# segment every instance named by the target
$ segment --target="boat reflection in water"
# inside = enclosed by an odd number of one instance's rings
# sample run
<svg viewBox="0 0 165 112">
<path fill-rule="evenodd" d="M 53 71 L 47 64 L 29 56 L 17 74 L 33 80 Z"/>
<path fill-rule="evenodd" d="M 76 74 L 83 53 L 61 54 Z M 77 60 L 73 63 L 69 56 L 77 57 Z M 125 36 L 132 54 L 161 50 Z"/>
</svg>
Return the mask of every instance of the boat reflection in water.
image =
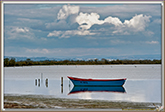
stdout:
<svg viewBox="0 0 165 112">
<path fill-rule="evenodd" d="M 126 92 L 124 88 L 125 87 L 119 86 L 74 86 L 73 88 L 68 95 L 73 94 L 75 94 L 85 92 L 113 92 L 122 93 L 126 93 Z"/>
</svg>

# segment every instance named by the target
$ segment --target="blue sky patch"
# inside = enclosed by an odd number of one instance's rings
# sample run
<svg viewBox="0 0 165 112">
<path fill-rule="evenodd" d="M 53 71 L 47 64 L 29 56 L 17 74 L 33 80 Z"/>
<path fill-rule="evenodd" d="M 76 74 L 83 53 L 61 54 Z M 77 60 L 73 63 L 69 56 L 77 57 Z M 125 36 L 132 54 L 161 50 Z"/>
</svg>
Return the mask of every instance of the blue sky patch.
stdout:
<svg viewBox="0 0 165 112">
<path fill-rule="evenodd" d="M 66 57 L 97 56 L 119 56 L 123 55 L 127 56 L 132 55 L 154 55 L 156 54 L 161 55 L 161 4 L 145 4 L 141 5 L 137 4 L 97 4 L 54 4 L 4 4 L 4 44 L 5 56 L 30 57 Z"/>
</svg>

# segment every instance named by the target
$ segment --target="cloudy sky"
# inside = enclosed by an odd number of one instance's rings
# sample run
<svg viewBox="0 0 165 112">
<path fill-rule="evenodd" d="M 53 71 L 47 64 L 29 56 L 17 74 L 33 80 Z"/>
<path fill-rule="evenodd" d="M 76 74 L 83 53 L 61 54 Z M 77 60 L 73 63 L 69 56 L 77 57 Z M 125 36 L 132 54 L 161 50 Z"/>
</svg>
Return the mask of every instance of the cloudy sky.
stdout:
<svg viewBox="0 0 165 112">
<path fill-rule="evenodd" d="M 77 4 L 65 4 L 4 4 L 4 36 L 5 56 L 13 56 L 40 57 L 67 57 L 96 56 L 120 56 L 141 55 L 148 54 L 146 55 L 161 54 L 161 4 Z"/>
</svg>

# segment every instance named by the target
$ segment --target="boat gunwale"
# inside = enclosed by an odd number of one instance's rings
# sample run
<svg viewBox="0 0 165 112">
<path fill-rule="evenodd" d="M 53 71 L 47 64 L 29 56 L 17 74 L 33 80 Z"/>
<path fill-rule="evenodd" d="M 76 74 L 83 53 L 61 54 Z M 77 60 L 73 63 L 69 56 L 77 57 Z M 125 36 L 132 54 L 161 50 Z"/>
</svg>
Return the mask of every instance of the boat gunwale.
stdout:
<svg viewBox="0 0 165 112">
<path fill-rule="evenodd" d="M 68 76 L 67 77 L 72 80 L 83 81 L 117 81 L 126 80 L 126 78 L 116 79 L 94 79 L 90 78 L 88 79 L 80 78 Z"/>
</svg>

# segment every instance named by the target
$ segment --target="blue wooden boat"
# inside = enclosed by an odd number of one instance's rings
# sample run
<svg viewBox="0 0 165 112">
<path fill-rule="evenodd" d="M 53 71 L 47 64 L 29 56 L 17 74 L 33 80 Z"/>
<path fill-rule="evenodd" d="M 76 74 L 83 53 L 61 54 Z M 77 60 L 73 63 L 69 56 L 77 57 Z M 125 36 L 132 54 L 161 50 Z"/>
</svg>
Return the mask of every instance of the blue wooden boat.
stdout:
<svg viewBox="0 0 165 112">
<path fill-rule="evenodd" d="M 83 78 L 79 78 L 75 77 L 67 76 L 72 82 L 75 86 L 121 86 L 125 83 L 126 79 L 127 78 L 115 79 L 114 78 L 108 79 L 106 78 L 102 79 L 98 78 L 88 78 L 90 79 Z"/>
<path fill-rule="evenodd" d="M 123 88 L 125 87 L 119 86 L 74 86 L 73 88 L 68 95 L 73 94 L 83 93 L 88 92 L 109 92 L 122 93 L 126 93 L 125 89 Z"/>
</svg>

